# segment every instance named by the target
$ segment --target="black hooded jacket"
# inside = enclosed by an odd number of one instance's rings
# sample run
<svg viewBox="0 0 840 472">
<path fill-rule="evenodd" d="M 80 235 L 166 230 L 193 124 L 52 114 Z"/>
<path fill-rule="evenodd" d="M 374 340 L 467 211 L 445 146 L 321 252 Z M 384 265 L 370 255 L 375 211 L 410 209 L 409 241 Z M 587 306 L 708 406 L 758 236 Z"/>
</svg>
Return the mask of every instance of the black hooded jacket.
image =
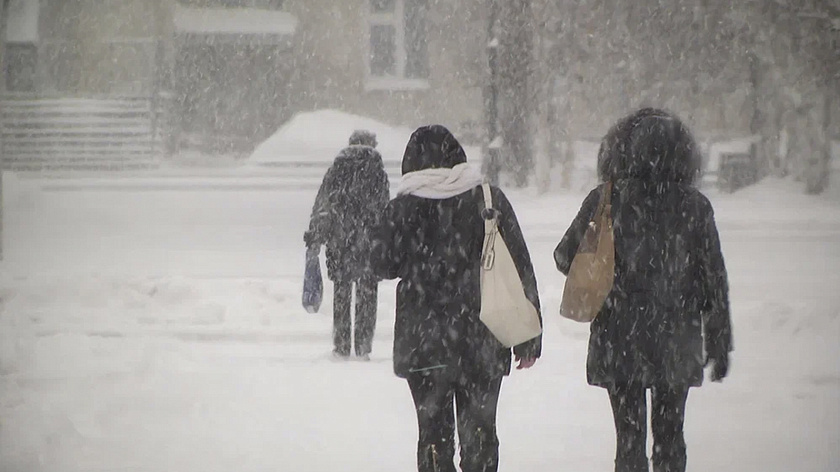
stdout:
<svg viewBox="0 0 840 472">
<path fill-rule="evenodd" d="M 412 195 L 400 195 L 389 203 L 385 217 L 377 232 L 372 253 L 374 270 L 381 278 L 398 279 L 393 360 L 395 373 L 402 378 L 412 372 L 433 368 L 458 369 L 459 373 L 475 378 L 502 376 L 510 373 L 511 350 L 503 347 L 480 320 L 480 257 L 484 235 L 484 224 L 480 214 L 483 204 L 482 188 L 478 186 L 459 195 L 442 200 L 428 199 Z M 449 168 L 466 161 L 465 151 L 446 128 L 436 125 L 417 129 L 408 143 L 403 160 L 403 173 L 430 168 Z M 500 230 L 515 262 L 528 297 L 539 310 L 537 286 L 529 254 L 513 209 L 502 191 L 492 186 L 493 205 L 500 211 Z M 525 357 L 540 357 L 541 336 L 513 348 L 516 354 Z"/>
<path fill-rule="evenodd" d="M 304 236 L 307 246 L 326 245 L 326 257 L 329 279 L 336 281 L 356 280 L 373 275 L 369 265 L 371 232 L 378 222 L 390 198 L 388 177 L 380 154 L 372 147 L 360 145 L 351 145 L 340 152 L 325 175 L 314 204 L 308 230 Z"/>
<path fill-rule="evenodd" d="M 692 184 L 698 168 L 694 142 L 687 130 L 676 118 L 660 110 L 646 109 L 617 124 L 604 139 L 599 157 L 601 180 L 614 182 L 611 196 L 615 246 L 615 276 L 613 288 L 599 314 L 592 323 L 587 366 L 588 382 L 601 386 L 634 383 L 647 387 L 666 384 L 688 386 L 699 386 L 703 381 L 704 347 L 710 357 L 715 358 L 729 352 L 732 347 L 727 275 L 711 204 Z M 593 217 L 606 185 L 602 184 L 590 193 L 553 254 L 558 268 L 567 275 L 587 226 Z"/>
</svg>

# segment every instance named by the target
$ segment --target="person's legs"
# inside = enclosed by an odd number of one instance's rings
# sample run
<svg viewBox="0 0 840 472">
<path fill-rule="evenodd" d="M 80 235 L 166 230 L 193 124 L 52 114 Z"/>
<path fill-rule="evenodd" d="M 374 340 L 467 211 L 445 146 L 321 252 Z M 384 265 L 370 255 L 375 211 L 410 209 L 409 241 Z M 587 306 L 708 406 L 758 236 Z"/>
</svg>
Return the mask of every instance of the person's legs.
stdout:
<svg viewBox="0 0 840 472">
<path fill-rule="evenodd" d="M 626 385 L 614 385 L 609 390 L 609 395 L 613 411 L 616 431 L 616 449 L 615 472 L 649 472 L 648 462 L 646 454 L 647 418 L 646 409 L 646 390 L 640 386 Z"/>
<path fill-rule="evenodd" d="M 334 354 L 345 357 L 350 355 L 351 313 L 352 281 L 334 281 L 334 319 L 333 330 Z"/>
<path fill-rule="evenodd" d="M 418 420 L 419 434 L 417 454 L 418 472 L 456 472 L 454 464 L 454 454 L 455 450 L 454 437 L 455 428 L 453 406 L 453 391 L 451 383 L 444 372 L 436 371 L 410 374 L 407 378 L 414 402 Z"/>
<path fill-rule="evenodd" d="M 356 305 L 354 335 L 355 352 L 357 356 L 363 357 L 371 353 L 377 313 L 377 295 L 378 283 L 375 279 L 363 278 L 356 283 Z"/>
<path fill-rule="evenodd" d="M 686 446 L 683 432 L 686 402 L 689 388 L 685 386 L 665 386 L 653 388 L 651 392 L 651 424 L 654 444 L 652 459 L 654 472 L 684 472 L 686 468 Z"/>
<path fill-rule="evenodd" d="M 496 472 L 498 468 L 498 453 L 499 443 L 496 430 L 496 416 L 502 376 L 476 381 L 462 378 L 455 390 L 455 394 L 461 457 L 460 466 L 462 472 Z"/>
</svg>

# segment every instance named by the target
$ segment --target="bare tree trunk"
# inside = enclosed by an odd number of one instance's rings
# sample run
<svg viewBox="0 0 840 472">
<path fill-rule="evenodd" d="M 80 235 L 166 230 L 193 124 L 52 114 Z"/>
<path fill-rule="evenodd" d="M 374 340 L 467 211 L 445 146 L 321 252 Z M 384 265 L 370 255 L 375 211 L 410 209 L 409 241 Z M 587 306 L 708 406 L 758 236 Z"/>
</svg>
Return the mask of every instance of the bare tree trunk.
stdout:
<svg viewBox="0 0 840 472">
<path fill-rule="evenodd" d="M 553 93 L 555 97 L 562 97 L 562 102 L 557 113 L 563 115 L 557 118 L 563 128 L 558 135 L 558 139 L 562 138 L 561 177 L 561 187 L 566 190 L 571 189 L 575 165 L 574 141 L 577 137 L 577 130 L 573 130 L 572 111 L 572 100 L 568 97 L 574 93 L 574 81 L 571 76 L 570 71 L 578 59 L 572 51 L 577 40 L 576 32 L 579 4 L 571 3 L 564 3 L 565 7 L 562 13 L 567 16 L 563 21 L 561 40 L 560 46 L 563 57 L 561 61 L 562 77 L 560 81 L 553 84 Z"/>
<path fill-rule="evenodd" d="M 537 1 L 533 19 L 533 25 L 540 25 L 534 29 L 536 65 L 534 69 L 535 85 L 535 103 L 537 111 L 536 136 L 536 147 L 534 155 L 534 167 L 535 182 L 538 193 L 546 193 L 551 187 L 551 174 L 553 157 L 556 153 L 553 145 L 552 130 L 556 125 L 551 83 L 555 68 L 553 64 L 549 38 L 553 29 L 550 22 L 552 17 L 549 2 L 541 2 Z"/>
<path fill-rule="evenodd" d="M 499 182 L 501 152 L 498 125 L 498 102 L 499 86 L 498 59 L 500 42 L 499 37 L 499 0 L 487 0 L 488 21 L 487 26 L 487 64 L 486 81 L 483 94 L 486 137 L 483 165 L 483 170 L 490 182 L 496 186 Z"/>
<path fill-rule="evenodd" d="M 6 28 L 11 0 L 0 0 L 3 4 L 0 4 L 0 101 L 4 100 L 6 88 L 6 71 L 4 62 L 6 45 Z M 0 110 L 0 260 L 4 259 L 4 247 L 3 243 L 4 233 L 3 222 L 4 218 L 3 189 L 3 179 L 5 164 L 5 155 L 3 137 L 4 124 L 2 110 Z"/>
<path fill-rule="evenodd" d="M 532 70 L 532 47 L 533 43 L 531 5 L 531 0 L 507 0 L 501 10 L 501 40 L 499 61 L 500 83 L 500 95 L 503 100 L 501 118 L 502 127 L 501 131 L 508 157 L 507 169 L 512 172 L 515 184 L 521 187 L 527 185 L 528 179 L 533 170 L 533 153 L 532 144 L 533 136 L 531 122 L 532 99 L 529 89 L 529 80 Z"/>
</svg>

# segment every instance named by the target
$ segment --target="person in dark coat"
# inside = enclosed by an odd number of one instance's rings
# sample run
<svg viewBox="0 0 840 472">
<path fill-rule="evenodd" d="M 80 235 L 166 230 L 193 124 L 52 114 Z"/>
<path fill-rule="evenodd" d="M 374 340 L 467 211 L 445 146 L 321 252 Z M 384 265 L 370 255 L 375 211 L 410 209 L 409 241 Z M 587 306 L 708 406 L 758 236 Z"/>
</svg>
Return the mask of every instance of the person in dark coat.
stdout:
<svg viewBox="0 0 840 472">
<path fill-rule="evenodd" d="M 601 184 L 586 197 L 579 212 L 554 252 L 557 269 L 567 275 L 586 229 L 609 182 L 613 183 L 611 197 L 615 247 L 615 276 L 613 288 L 591 326 L 587 367 L 588 383 L 608 389 L 614 415 L 617 438 L 616 472 L 649 471 L 646 450 L 646 390 L 651 389 L 653 448 L 652 464 L 655 472 L 683 472 L 686 466 L 686 447 L 682 433 L 688 388 L 702 385 L 705 363 L 712 363 L 711 380 L 720 381 L 727 375 L 732 341 L 727 275 L 711 203 L 693 185 L 699 173 L 698 148 L 688 129 L 679 119 L 663 110 L 644 108 L 616 123 L 600 144 L 598 168 Z"/>
<path fill-rule="evenodd" d="M 467 164 L 464 150 L 453 135 L 442 125 L 417 128 L 408 142 L 402 164 L 403 179 L 397 197 L 390 202 L 374 242 L 374 266 L 378 276 L 389 279 L 398 278 L 393 362 L 396 375 L 407 380 L 416 408 L 419 430 L 417 461 L 419 472 L 435 471 L 454 472 L 455 432 L 457 422 L 461 454 L 460 466 L 463 472 L 496 471 L 498 464 L 498 440 L 496 432 L 496 409 L 503 377 L 511 372 L 511 350 L 503 346 L 480 320 L 480 260 L 484 236 L 482 176 L 477 169 Z M 537 286 L 529 254 L 512 206 L 499 188 L 491 187 L 494 207 L 500 211 L 500 230 L 516 264 L 528 299 L 539 309 Z M 512 348 L 521 368 L 531 367 L 542 352 L 540 336 Z"/>
<path fill-rule="evenodd" d="M 349 140 L 349 146 L 340 152 L 325 175 L 314 204 L 309 229 L 303 237 L 309 250 L 325 245 L 328 276 L 334 283 L 334 324 L 333 329 L 334 355 L 340 358 L 349 357 L 351 348 L 351 300 L 354 283 L 356 294 L 355 327 L 354 345 L 356 356 L 367 360 L 371 351 L 376 318 L 378 280 L 370 267 L 370 239 L 372 230 L 378 222 L 390 198 L 388 177 L 384 168 L 382 157 L 376 149 L 376 139 L 373 133 L 361 130 L 353 133 Z"/>
</svg>

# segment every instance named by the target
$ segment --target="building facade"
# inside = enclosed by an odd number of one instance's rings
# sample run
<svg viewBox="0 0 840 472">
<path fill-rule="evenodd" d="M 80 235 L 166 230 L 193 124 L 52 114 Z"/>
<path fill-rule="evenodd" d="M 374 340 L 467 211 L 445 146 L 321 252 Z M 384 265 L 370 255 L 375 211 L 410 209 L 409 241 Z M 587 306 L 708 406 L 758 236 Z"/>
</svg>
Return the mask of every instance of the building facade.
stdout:
<svg viewBox="0 0 840 472">
<path fill-rule="evenodd" d="M 158 127 L 169 136 L 170 149 L 197 147 L 213 152 L 247 152 L 296 113 L 327 108 L 368 116 L 396 125 L 415 126 L 435 122 L 447 125 L 469 144 L 486 145 L 485 100 L 489 79 L 488 52 L 499 38 L 502 43 L 518 40 L 505 22 L 515 14 L 504 9 L 527 3 L 531 19 L 522 25 L 533 44 L 531 57 L 507 57 L 500 51 L 499 68 L 525 69 L 526 98 L 498 95 L 498 124 L 502 126 L 521 110 L 530 115 L 521 130 L 507 133 L 537 142 L 537 153 L 565 159 L 557 144 L 582 139 L 597 140 L 617 118 L 642 105 L 665 107 L 683 117 L 703 141 L 763 134 L 768 166 L 786 167 L 776 150 L 787 145 L 787 154 L 809 155 L 792 139 L 783 139 L 817 123 L 835 140 L 840 134 L 840 99 L 837 92 L 840 57 L 840 11 L 823 0 L 804 0 L 798 3 L 748 2 L 734 6 L 721 0 L 676 0 L 666 5 L 657 0 L 616 3 L 607 0 L 503 2 L 475 0 L 11 0 L 3 81 L 9 94 L 81 97 L 148 97 Z M 505 33 L 491 38 L 488 32 L 492 6 L 505 6 L 496 24 Z"/>
<path fill-rule="evenodd" d="M 369 116 L 396 125 L 412 126 L 441 121 L 459 132 L 478 129 L 482 112 L 481 79 L 483 71 L 484 21 L 479 1 L 449 2 L 430 0 L 112 0 L 12 0 L 5 82 L 8 93 L 76 97 L 116 96 L 149 97 L 167 117 L 175 147 L 196 146 L 218 151 L 232 150 L 247 151 L 273 132 L 297 112 L 328 108 Z"/>
</svg>

